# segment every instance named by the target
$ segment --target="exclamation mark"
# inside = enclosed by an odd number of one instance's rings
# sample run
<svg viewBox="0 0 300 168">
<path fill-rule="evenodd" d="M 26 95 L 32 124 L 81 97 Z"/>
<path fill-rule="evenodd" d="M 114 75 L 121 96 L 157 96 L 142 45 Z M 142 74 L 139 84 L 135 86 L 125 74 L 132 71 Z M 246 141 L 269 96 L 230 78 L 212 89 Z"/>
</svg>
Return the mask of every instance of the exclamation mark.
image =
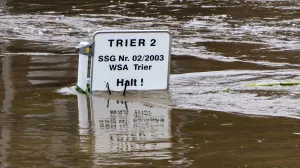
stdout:
<svg viewBox="0 0 300 168">
<path fill-rule="evenodd" d="M 141 78 L 141 86 L 143 86 L 143 78 Z"/>
</svg>

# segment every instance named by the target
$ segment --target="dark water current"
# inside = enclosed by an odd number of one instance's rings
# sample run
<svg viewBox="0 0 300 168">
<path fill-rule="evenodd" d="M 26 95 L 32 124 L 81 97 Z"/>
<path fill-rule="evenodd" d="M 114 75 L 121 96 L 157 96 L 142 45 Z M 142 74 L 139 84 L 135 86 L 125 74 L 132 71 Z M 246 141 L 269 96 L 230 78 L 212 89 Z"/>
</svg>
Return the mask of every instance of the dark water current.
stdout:
<svg viewBox="0 0 300 168">
<path fill-rule="evenodd" d="M 0 0 L 0 132 L 0 167 L 18 168 L 37 167 L 63 168 L 134 167 L 193 167 L 197 168 L 240 167 L 276 167 L 281 168 L 300 167 L 300 86 L 247 86 L 253 83 L 264 83 L 300 81 L 300 34 L 300 1 L 292 0 L 155 0 L 148 1 L 120 0 L 105 1 L 101 0 L 46 1 L 38 0 Z M 71 88 L 76 84 L 78 55 L 73 48 L 81 41 L 91 41 L 92 34 L 98 30 L 114 30 L 117 29 L 169 29 L 173 34 L 170 86 L 170 91 L 138 93 L 130 91 L 125 98 L 116 93 L 112 96 L 105 94 L 87 96 L 75 93 Z"/>
</svg>

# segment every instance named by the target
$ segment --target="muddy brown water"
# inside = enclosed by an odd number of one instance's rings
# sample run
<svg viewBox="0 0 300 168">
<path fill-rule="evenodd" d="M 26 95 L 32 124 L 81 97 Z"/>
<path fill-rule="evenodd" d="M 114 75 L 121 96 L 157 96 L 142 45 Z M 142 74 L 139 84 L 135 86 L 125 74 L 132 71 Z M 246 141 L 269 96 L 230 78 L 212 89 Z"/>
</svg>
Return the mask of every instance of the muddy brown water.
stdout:
<svg viewBox="0 0 300 168">
<path fill-rule="evenodd" d="M 0 105 L 0 167 L 18 168 L 35 167 L 84 167 L 205 167 L 209 168 L 220 167 L 300 167 L 300 99 L 300 86 L 251 87 L 247 84 L 258 83 L 300 81 L 299 70 L 300 19 L 300 2 L 292 0 L 206 0 L 135 1 L 131 0 L 108 1 L 80 0 L 69 1 L 13 0 L 0 0 Z M 75 93 L 71 88 L 76 84 L 78 59 L 74 47 L 81 41 L 90 41 L 93 33 L 98 30 L 113 30 L 115 29 L 168 29 L 173 33 L 170 87 L 170 91 L 150 92 L 130 92 L 124 97 L 117 93 L 111 96 L 105 93 L 88 96 Z"/>
</svg>

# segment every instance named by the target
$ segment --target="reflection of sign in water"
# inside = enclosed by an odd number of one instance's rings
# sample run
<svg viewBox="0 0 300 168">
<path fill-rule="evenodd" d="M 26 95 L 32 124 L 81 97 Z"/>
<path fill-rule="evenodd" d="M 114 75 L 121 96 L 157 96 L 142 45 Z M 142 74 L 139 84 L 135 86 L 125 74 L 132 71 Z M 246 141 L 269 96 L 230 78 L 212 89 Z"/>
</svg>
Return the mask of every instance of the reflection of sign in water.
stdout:
<svg viewBox="0 0 300 168">
<path fill-rule="evenodd" d="M 94 126 L 95 124 L 96 142 L 96 152 L 102 153 L 105 152 L 136 151 L 143 150 L 154 150 L 170 148 L 171 146 L 170 142 L 168 142 L 170 137 L 170 131 L 169 112 L 168 108 L 149 106 L 139 103 L 135 103 L 122 101 L 103 99 L 105 98 L 91 97 L 91 104 Z M 166 142 L 154 142 L 158 140 L 163 140 Z"/>
<path fill-rule="evenodd" d="M 86 95 L 78 94 L 79 124 L 80 144 L 82 150 L 87 151 L 91 151 L 101 154 L 109 153 L 110 157 L 115 153 L 124 152 L 132 152 L 126 157 L 153 157 L 156 159 L 167 159 L 171 158 L 170 151 L 168 150 L 171 146 L 170 137 L 171 139 L 170 126 L 170 108 L 147 105 L 142 103 L 121 101 L 90 96 L 89 95 L 90 103 L 90 109 L 89 111 Z M 105 155 L 102 155 L 102 157 L 98 158 L 103 165 L 106 159 Z"/>
</svg>

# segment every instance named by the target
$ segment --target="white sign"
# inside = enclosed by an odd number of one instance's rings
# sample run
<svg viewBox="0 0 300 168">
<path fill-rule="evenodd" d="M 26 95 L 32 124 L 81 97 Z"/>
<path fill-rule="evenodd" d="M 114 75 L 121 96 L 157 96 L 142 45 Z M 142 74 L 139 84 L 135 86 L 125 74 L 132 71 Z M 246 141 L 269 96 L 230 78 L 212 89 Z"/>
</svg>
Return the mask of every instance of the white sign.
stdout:
<svg viewBox="0 0 300 168">
<path fill-rule="evenodd" d="M 168 89 L 169 82 L 170 60 L 171 39 L 171 35 L 169 31 L 159 31 L 138 30 L 134 31 L 100 31 L 95 33 L 93 37 L 94 45 L 94 56 L 92 60 L 91 79 L 91 91 L 106 91 L 108 85 L 111 91 L 123 91 L 126 85 L 126 90 L 151 90 Z"/>
</svg>

